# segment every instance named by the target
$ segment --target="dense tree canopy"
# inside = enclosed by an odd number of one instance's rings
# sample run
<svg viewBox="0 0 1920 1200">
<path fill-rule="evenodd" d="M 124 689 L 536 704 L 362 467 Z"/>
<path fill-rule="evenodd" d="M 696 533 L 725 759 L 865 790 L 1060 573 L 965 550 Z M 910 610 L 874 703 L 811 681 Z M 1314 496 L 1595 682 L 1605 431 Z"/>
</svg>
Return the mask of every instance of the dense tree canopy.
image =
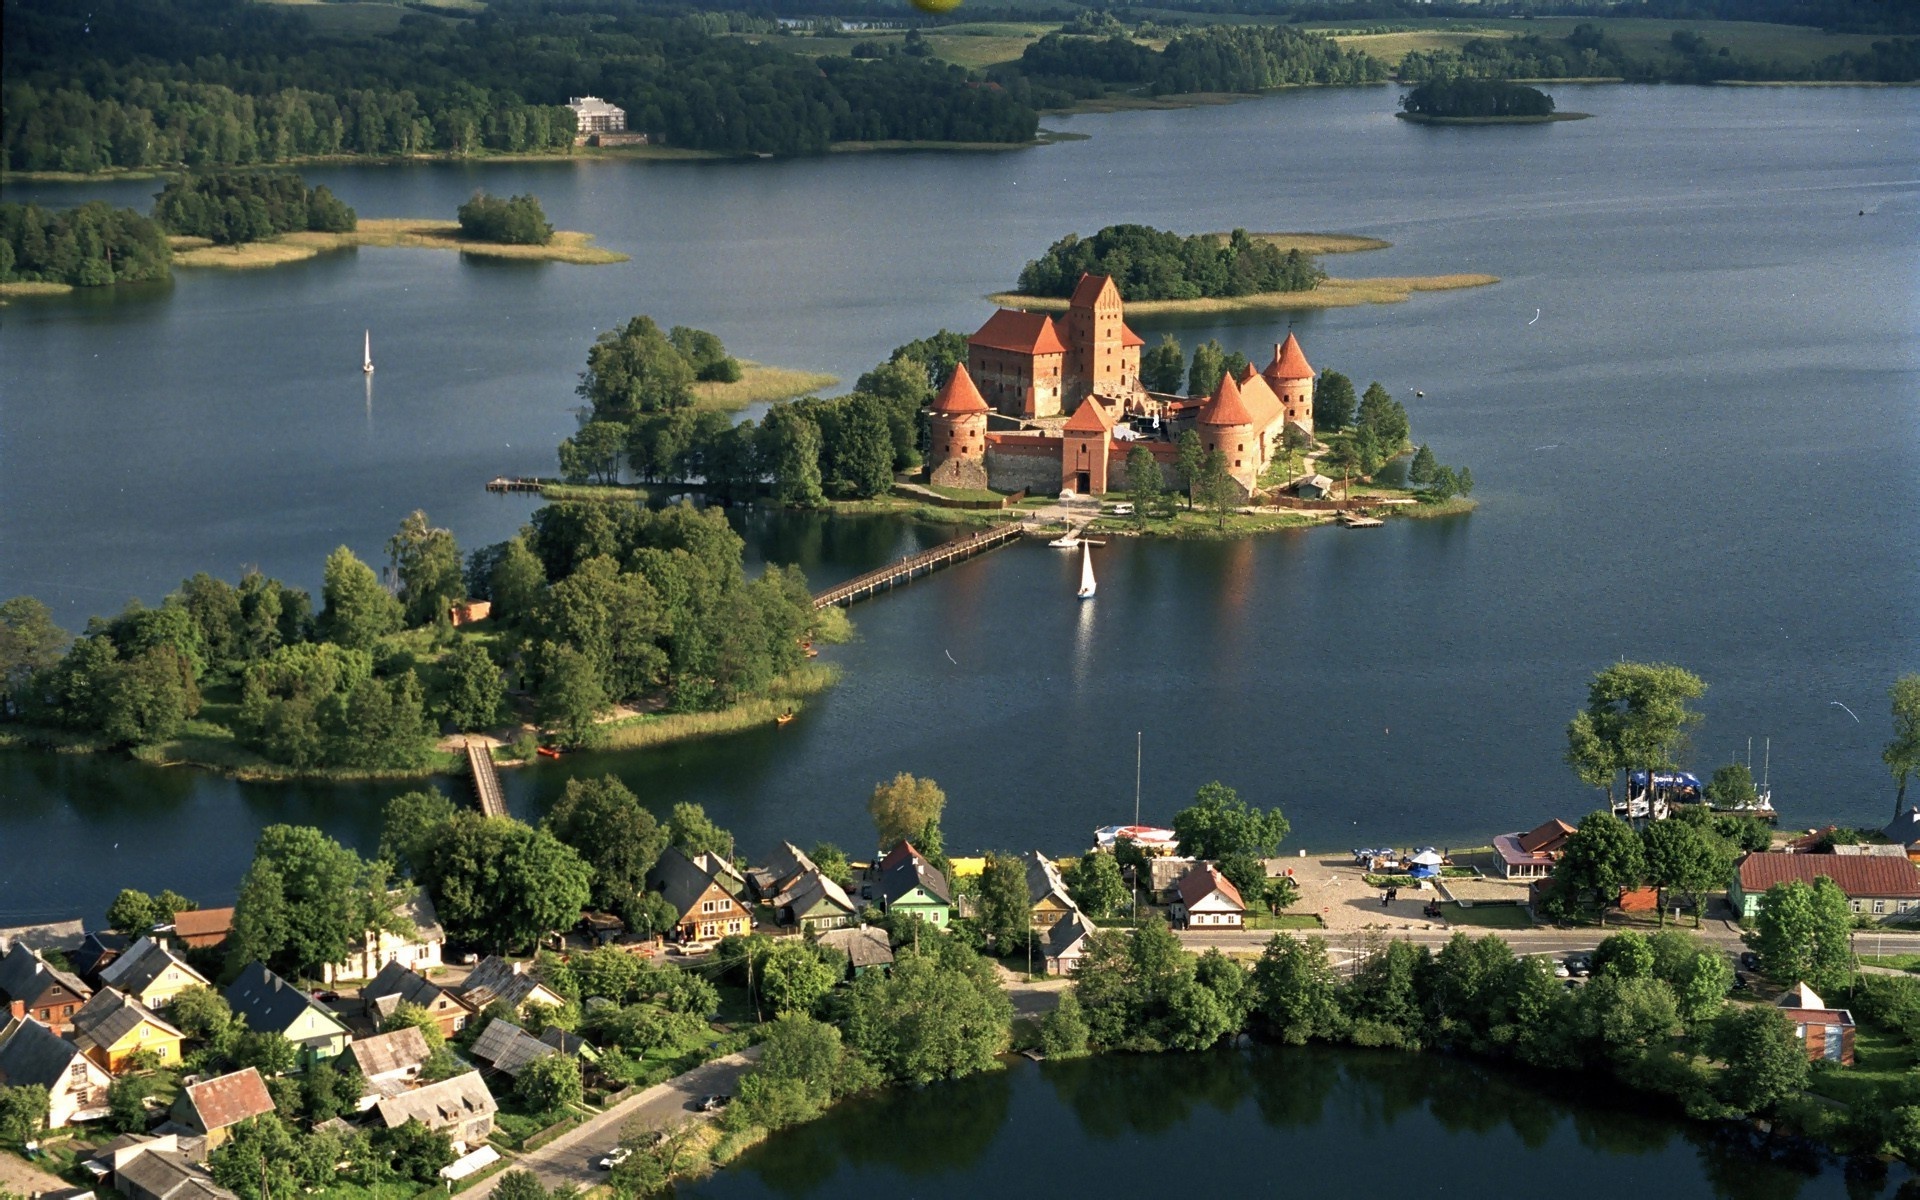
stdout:
<svg viewBox="0 0 1920 1200">
<path fill-rule="evenodd" d="M 1017 289 L 1025 295 L 1069 297 L 1083 273 L 1111 274 L 1124 297 L 1131 301 L 1241 296 L 1259 293 L 1305 291 L 1314 288 L 1327 276 L 1314 261 L 1296 249 L 1285 251 L 1238 228 L 1224 238 L 1214 234 L 1182 235 L 1142 225 L 1123 224 L 1105 227 L 1086 240 L 1073 233 L 1053 244 L 1040 258 L 1030 261 L 1021 271 Z"/>
<path fill-rule="evenodd" d="M 357 228 L 357 215 L 323 185 L 308 189 L 297 174 L 223 171 L 205 175 L 187 174 L 171 179 L 157 196 L 152 217 L 170 234 L 208 238 L 216 244 L 233 244 L 263 240 L 292 231 L 346 232 Z"/>
<path fill-rule="evenodd" d="M 547 220 L 537 197 L 529 194 L 504 199 L 479 191 L 457 209 L 457 217 L 462 236 L 471 240 L 496 243 L 544 245 L 551 241 L 554 230 Z"/>
<path fill-rule="evenodd" d="M 1404 112 L 1423 116 L 1449 118 L 1543 117 L 1553 114 L 1555 106 L 1553 98 L 1536 88 L 1500 80 L 1449 77 L 1432 79 L 1422 82 L 1400 98 L 1400 107 Z"/>
<path fill-rule="evenodd" d="M 117 210 L 98 200 L 68 209 L 46 209 L 32 204 L 0 203 L 0 282 L 18 281 L 60 283 L 82 287 L 169 279 L 171 251 L 161 227 L 130 209 Z"/>
</svg>

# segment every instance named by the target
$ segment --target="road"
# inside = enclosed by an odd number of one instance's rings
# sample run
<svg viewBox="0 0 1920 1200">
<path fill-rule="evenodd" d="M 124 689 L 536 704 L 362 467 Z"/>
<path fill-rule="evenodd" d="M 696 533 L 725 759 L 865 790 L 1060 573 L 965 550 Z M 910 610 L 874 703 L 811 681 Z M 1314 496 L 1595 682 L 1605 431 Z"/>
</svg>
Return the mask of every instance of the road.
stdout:
<svg viewBox="0 0 1920 1200">
<path fill-rule="evenodd" d="M 552 1190 L 564 1184 L 585 1188 L 605 1183 L 607 1175 L 594 1164 L 618 1145 L 628 1130 L 662 1129 L 686 1120 L 706 1118 L 692 1109 L 699 1096 L 716 1093 L 735 1094 L 740 1078 L 759 1056 L 759 1046 L 742 1053 L 717 1059 L 630 1098 L 539 1149 L 520 1156 L 511 1166 L 533 1171 L 544 1188 Z M 475 1199 L 489 1195 L 505 1172 L 499 1172 L 464 1194 Z"/>
</svg>

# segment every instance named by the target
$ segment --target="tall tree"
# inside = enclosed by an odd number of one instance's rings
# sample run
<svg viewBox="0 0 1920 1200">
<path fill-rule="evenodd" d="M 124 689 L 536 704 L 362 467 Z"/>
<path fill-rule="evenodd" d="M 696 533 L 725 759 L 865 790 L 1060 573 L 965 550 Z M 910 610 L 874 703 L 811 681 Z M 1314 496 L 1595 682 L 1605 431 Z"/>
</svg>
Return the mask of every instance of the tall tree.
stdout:
<svg viewBox="0 0 1920 1200">
<path fill-rule="evenodd" d="M 465 589 L 461 555 L 452 533 L 446 529 L 431 527 L 423 510 L 416 510 L 405 518 L 388 543 L 389 558 L 401 587 L 399 599 L 404 607 L 406 623 L 411 626 L 428 624 L 445 617 L 451 605 L 464 597 Z"/>
<path fill-rule="evenodd" d="M 546 666 L 535 705 L 535 716 L 563 746 L 576 747 L 591 745 L 598 735 L 597 718 L 611 706 L 599 673 L 592 660 L 573 647 L 549 642 L 542 646 L 540 656 Z"/>
<path fill-rule="evenodd" d="M 1128 455 L 1126 480 L 1128 498 L 1134 507 L 1133 521 L 1137 528 L 1144 529 L 1148 519 L 1159 505 L 1164 486 L 1160 465 L 1152 451 L 1144 443 L 1136 443 Z"/>
<path fill-rule="evenodd" d="M 1113 916 L 1127 904 L 1128 890 L 1115 856 L 1112 852 L 1090 851 L 1066 871 L 1063 880 L 1074 903 L 1084 912 L 1096 918 Z"/>
<path fill-rule="evenodd" d="M 1165 333 L 1158 344 L 1146 351 L 1142 358 L 1140 373 L 1141 384 L 1149 391 L 1164 394 L 1180 394 L 1182 383 L 1186 377 L 1184 350 L 1172 333 Z"/>
<path fill-rule="evenodd" d="M 1910 777 L 1920 773 L 1920 673 L 1911 673 L 1899 677 L 1890 690 L 1890 704 L 1895 734 L 1882 751 L 1882 757 L 1897 785 L 1893 813 L 1897 821 L 1904 809 L 1907 784 Z"/>
<path fill-rule="evenodd" d="M 1811 886 L 1797 880 L 1774 885 L 1763 895 L 1755 930 L 1749 939 L 1766 976 L 1784 983 L 1805 982 L 1822 993 L 1843 989 L 1852 972 L 1851 913 L 1846 896 L 1831 879 L 1821 875 Z"/>
<path fill-rule="evenodd" d="M 1336 432 L 1352 424 L 1355 407 L 1355 388 L 1349 377 L 1337 371 L 1329 369 L 1322 372 L 1314 390 L 1313 405 L 1314 425 L 1316 432 Z"/>
<path fill-rule="evenodd" d="M 1560 862 L 1554 872 L 1555 887 L 1576 898 L 1584 892 L 1597 893 L 1601 923 L 1604 927 L 1607 908 L 1614 903 L 1622 890 L 1637 887 L 1646 879 L 1647 867 L 1641 842 L 1628 824 L 1608 811 L 1590 812 L 1567 839 Z"/>
<path fill-rule="evenodd" d="M 783 508 L 817 508 L 824 504 L 820 466 L 822 442 L 819 426 L 793 405 L 779 405 L 768 412 L 760 427 L 761 458 L 773 480 L 773 500 Z"/>
<path fill-rule="evenodd" d="M 1723 842 L 1703 827 L 1689 823 L 1669 820 L 1650 822 L 1642 833 L 1648 881 L 1666 890 L 1686 896 L 1694 912 L 1694 926 L 1700 927 L 1705 893 L 1726 884 L 1732 861 Z M 1667 904 L 1661 905 L 1661 922 L 1664 926 Z"/>
<path fill-rule="evenodd" d="M 588 363 L 577 392 L 590 403 L 596 419 L 626 423 L 643 414 L 692 408 L 695 373 L 693 366 L 649 317 L 636 315 L 622 328 L 602 333 L 588 353 Z"/>
<path fill-rule="evenodd" d="M 387 801 L 383 810 L 382 833 L 378 849 L 378 857 L 417 877 L 429 859 L 434 841 L 457 810 L 451 799 L 439 790 L 424 789 L 398 795 Z"/>
<path fill-rule="evenodd" d="M 45 604 L 30 596 L 18 596 L 0 603 L 0 718 L 17 717 L 21 712 L 20 700 L 33 676 L 54 667 L 70 639 L 53 621 L 51 611 Z"/>
<path fill-rule="evenodd" d="M 546 932 L 572 926 L 591 897 L 591 868 L 578 854 L 545 830 L 536 830 L 509 818 L 488 818 L 472 812 L 457 812 L 435 841 L 423 880 L 435 896 L 437 913 L 452 936 L 503 952 L 528 946 Z"/>
<path fill-rule="evenodd" d="M 561 798 L 547 818 L 547 827 L 562 841 L 576 849 L 592 869 L 592 903 L 598 908 L 627 916 L 645 893 L 645 877 L 667 844 L 668 833 L 619 779 L 610 774 L 598 780 L 569 779 Z"/>
<path fill-rule="evenodd" d="M 672 807 L 668 822 L 668 836 L 671 844 L 689 856 L 710 853 L 729 859 L 733 853 L 734 840 L 731 833 L 717 825 L 705 812 L 701 805 L 689 802 L 678 802 Z"/>
<path fill-rule="evenodd" d="M 905 949 L 897 958 L 891 973 L 867 972 L 855 981 L 847 997 L 846 1040 L 893 1081 L 924 1083 L 987 1070 L 1010 1043 L 1012 1007 L 991 966 L 953 938 L 941 938 L 920 950 Z"/>
<path fill-rule="evenodd" d="M 1196 493 L 1200 486 L 1207 463 L 1207 457 L 1201 438 L 1195 430 L 1189 429 L 1181 433 L 1176 442 L 1177 454 L 1177 467 L 1186 496 L 1187 508 L 1191 511 Z"/>
<path fill-rule="evenodd" d="M 1399 453 L 1406 443 L 1410 429 L 1408 416 L 1404 407 L 1377 380 L 1367 388 L 1360 401 L 1357 420 L 1360 430 L 1373 434 L 1385 456 L 1389 456 Z"/>
<path fill-rule="evenodd" d="M 1225 452 L 1215 449 L 1206 455 L 1201 471 L 1198 489 L 1199 499 L 1203 507 L 1215 516 L 1219 528 L 1224 528 L 1226 516 L 1240 500 L 1239 485 L 1230 473 Z"/>
<path fill-rule="evenodd" d="M 869 800 L 869 810 L 880 848 L 890 849 L 901 841 L 919 838 L 930 824 L 937 824 L 946 803 L 945 794 L 933 780 L 917 778 L 902 771 L 891 780 L 877 783 Z"/>
<path fill-rule="evenodd" d="M 1315 937 L 1296 939 L 1278 933 L 1271 938 L 1254 969 L 1255 1010 L 1262 1022 L 1283 1042 L 1293 1045 L 1334 1037 L 1343 1028 L 1344 1016 L 1338 1000 L 1338 980 L 1327 953 L 1325 940 Z"/>
<path fill-rule="evenodd" d="M 441 665 L 441 691 L 438 708 L 448 722 L 458 730 L 469 731 L 492 727 L 501 720 L 505 711 L 506 693 L 506 678 L 480 641 L 463 637 L 454 646 Z"/>
<path fill-rule="evenodd" d="M 1234 789 L 1216 781 L 1200 787 L 1192 804 L 1175 815 L 1173 825 L 1181 853 L 1194 858 L 1216 859 L 1233 854 L 1245 854 L 1263 858 L 1272 855 L 1290 831 L 1290 824 L 1279 808 L 1263 811 L 1246 803 Z"/>
<path fill-rule="evenodd" d="M 1227 356 L 1217 339 L 1211 339 L 1196 346 L 1192 355 L 1186 390 L 1190 396 L 1211 396 L 1220 383 L 1227 370 Z"/>
<path fill-rule="evenodd" d="M 328 555 L 323 572 L 323 608 L 320 617 L 320 632 L 327 640 L 351 649 L 370 650 L 380 637 L 399 628 L 402 620 L 402 606 L 381 584 L 374 572 L 344 545 Z"/>
<path fill-rule="evenodd" d="M 1587 707 L 1575 715 L 1567 728 L 1568 748 L 1566 760 L 1583 782 L 1606 791 L 1611 805 L 1616 775 L 1622 771 L 1672 769 L 1688 730 L 1701 719 L 1687 704 L 1703 695 L 1707 686 L 1693 673 L 1674 665 L 1621 661 L 1596 673 L 1589 685 Z"/>
<path fill-rule="evenodd" d="M 975 923 L 997 955 L 1006 956 L 1025 946 L 1031 929 L 1031 914 L 1025 864 L 1021 856 L 1003 851 L 989 851 L 985 857 L 976 904 Z"/>
<path fill-rule="evenodd" d="M 1721 1083 L 1724 1097 L 1744 1112 L 1762 1112 L 1804 1089 L 1810 1073 L 1804 1042 L 1795 1036 L 1793 1024 L 1784 1011 L 1771 1005 L 1739 1005 L 1728 1008 L 1713 1030 L 1712 1047 L 1714 1055 L 1728 1064 Z"/>
<path fill-rule="evenodd" d="M 383 871 L 373 870 L 354 853 L 311 826 L 271 825 L 262 831 L 234 918 L 237 935 L 245 917 L 249 932 L 244 958 L 238 946 L 230 948 L 230 960 L 235 967 L 262 956 L 269 967 L 284 974 L 317 974 L 324 966 L 340 963 L 369 929 L 399 929 Z M 282 920 L 284 935 L 276 946 L 253 931 L 269 932 Z M 244 911 L 251 902 L 262 906 L 260 921 Z"/>
</svg>

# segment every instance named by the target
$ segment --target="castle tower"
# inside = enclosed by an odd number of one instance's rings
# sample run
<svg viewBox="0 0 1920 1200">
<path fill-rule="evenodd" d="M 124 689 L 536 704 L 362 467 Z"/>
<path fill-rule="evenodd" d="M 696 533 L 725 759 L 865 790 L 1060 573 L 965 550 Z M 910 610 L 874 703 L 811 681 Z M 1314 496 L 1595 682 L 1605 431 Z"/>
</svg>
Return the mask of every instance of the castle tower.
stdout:
<svg viewBox="0 0 1920 1200">
<path fill-rule="evenodd" d="M 1313 433 L 1313 404 L 1315 372 L 1306 359 L 1295 334 L 1289 332 L 1284 342 L 1276 346 L 1274 358 L 1262 374 L 1283 404 L 1285 425 L 1289 427 L 1297 426 L 1310 438 Z"/>
<path fill-rule="evenodd" d="M 1224 373 L 1217 388 L 1198 415 L 1198 430 L 1204 450 L 1210 454 L 1217 450 L 1225 457 L 1228 473 L 1239 485 L 1244 495 L 1251 495 L 1256 488 L 1261 468 L 1261 457 L 1257 419 L 1245 403 L 1231 373 Z"/>
<path fill-rule="evenodd" d="M 1032 418 L 1055 416 L 1067 410 L 1062 403 L 1062 384 L 1067 347 L 1054 320 L 1043 314 L 1000 309 L 969 339 L 967 365 L 974 384 L 992 408 L 1009 417 Z"/>
<path fill-rule="evenodd" d="M 1114 418 L 1097 398 L 1090 396 L 1083 400 L 1062 428 L 1062 490 L 1071 490 L 1084 495 L 1100 495 L 1108 491 L 1108 474 Z"/>
<path fill-rule="evenodd" d="M 1125 325 L 1121 295 L 1110 275 L 1083 274 L 1072 296 L 1063 329 L 1066 346 L 1064 405 L 1070 407 L 1089 394 L 1128 400 L 1138 387 L 1141 349 L 1145 341 Z"/>
<path fill-rule="evenodd" d="M 955 488 L 984 489 L 988 486 L 985 462 L 985 435 L 989 410 L 964 364 L 956 364 L 954 371 L 933 402 L 929 417 L 930 434 L 928 460 L 930 484 Z"/>
</svg>

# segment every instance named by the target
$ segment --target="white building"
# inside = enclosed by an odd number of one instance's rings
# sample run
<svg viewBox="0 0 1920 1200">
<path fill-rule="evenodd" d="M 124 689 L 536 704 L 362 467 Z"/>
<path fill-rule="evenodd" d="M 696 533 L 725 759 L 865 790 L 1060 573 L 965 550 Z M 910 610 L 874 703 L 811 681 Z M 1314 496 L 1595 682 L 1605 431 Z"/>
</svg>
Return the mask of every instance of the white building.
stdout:
<svg viewBox="0 0 1920 1200">
<path fill-rule="evenodd" d="M 624 110 L 598 97 L 585 96 L 570 98 L 566 106 L 576 114 L 577 134 L 585 136 L 599 133 L 620 132 L 626 129 L 626 114 Z"/>
</svg>

